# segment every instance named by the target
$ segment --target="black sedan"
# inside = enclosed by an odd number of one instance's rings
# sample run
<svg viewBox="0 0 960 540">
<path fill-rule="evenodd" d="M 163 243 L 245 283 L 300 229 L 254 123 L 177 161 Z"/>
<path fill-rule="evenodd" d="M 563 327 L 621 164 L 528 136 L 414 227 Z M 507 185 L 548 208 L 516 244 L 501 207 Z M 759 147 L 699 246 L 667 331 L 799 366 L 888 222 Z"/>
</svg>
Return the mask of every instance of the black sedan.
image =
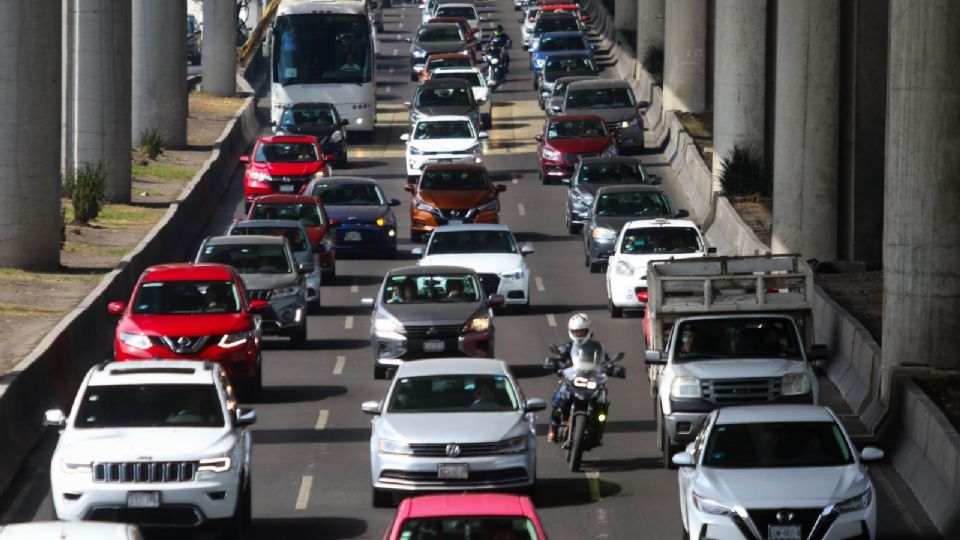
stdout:
<svg viewBox="0 0 960 540">
<path fill-rule="evenodd" d="M 344 166 L 348 160 L 347 132 L 344 128 L 348 125 L 349 120 L 341 118 L 333 104 L 327 103 L 297 103 L 286 105 L 281 114 L 279 124 L 274 127 L 275 133 L 282 133 L 311 135 L 317 137 L 325 154 L 336 156 L 334 166 Z"/>
</svg>

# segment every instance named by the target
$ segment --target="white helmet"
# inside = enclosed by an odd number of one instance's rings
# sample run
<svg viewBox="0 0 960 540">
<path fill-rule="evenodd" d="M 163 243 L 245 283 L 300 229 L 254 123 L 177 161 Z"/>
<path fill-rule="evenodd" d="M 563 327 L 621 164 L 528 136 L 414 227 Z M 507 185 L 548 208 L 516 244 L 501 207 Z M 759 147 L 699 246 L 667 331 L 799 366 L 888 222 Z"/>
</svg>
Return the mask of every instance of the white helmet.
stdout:
<svg viewBox="0 0 960 540">
<path fill-rule="evenodd" d="M 570 338 L 573 342 L 578 344 L 589 340 L 592 336 L 591 323 L 587 315 L 583 313 L 576 313 L 568 320 L 568 333 Z"/>
</svg>

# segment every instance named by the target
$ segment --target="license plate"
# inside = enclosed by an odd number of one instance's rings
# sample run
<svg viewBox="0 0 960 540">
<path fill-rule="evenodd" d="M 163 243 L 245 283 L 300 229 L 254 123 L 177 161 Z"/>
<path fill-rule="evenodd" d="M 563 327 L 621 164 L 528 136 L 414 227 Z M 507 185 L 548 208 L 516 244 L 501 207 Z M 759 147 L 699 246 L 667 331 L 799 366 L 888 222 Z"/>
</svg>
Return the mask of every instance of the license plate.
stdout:
<svg viewBox="0 0 960 540">
<path fill-rule="evenodd" d="M 349 231 L 345 233 L 344 238 L 345 241 L 361 241 L 362 237 L 361 233 L 356 231 Z"/>
<path fill-rule="evenodd" d="M 768 525 L 768 540 L 802 540 L 801 533 L 801 525 Z"/>
<path fill-rule="evenodd" d="M 147 492 L 136 491 L 127 493 L 127 506 L 130 508 L 156 508 L 160 506 L 160 493 L 155 491 L 151 492 L 147 491 Z"/>
<path fill-rule="evenodd" d="M 423 342 L 423 352 L 442 352 L 444 349 L 444 341 L 440 340 L 431 340 Z"/>
<path fill-rule="evenodd" d="M 454 160 L 452 159 L 440 159 L 436 160 L 436 163 L 454 163 Z"/>
<path fill-rule="evenodd" d="M 458 225 L 463 224 L 463 221 L 461 220 L 449 220 L 446 222 L 450 225 Z"/>
<path fill-rule="evenodd" d="M 279 191 L 282 192 L 292 192 L 295 190 L 295 186 L 291 184 L 283 184 L 279 186 Z"/>
<path fill-rule="evenodd" d="M 468 464 L 438 464 L 438 479 L 465 480 L 469 478 Z"/>
</svg>

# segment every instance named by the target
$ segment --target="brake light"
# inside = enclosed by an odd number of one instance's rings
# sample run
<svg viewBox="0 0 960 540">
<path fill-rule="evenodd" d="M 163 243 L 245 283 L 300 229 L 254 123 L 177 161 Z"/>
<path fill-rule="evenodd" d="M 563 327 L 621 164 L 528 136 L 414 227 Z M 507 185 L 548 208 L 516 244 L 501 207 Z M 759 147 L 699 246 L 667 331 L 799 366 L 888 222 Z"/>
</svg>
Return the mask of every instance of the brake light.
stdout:
<svg viewBox="0 0 960 540">
<path fill-rule="evenodd" d="M 590 15 L 586 14 L 582 14 L 584 15 L 581 15 L 581 19 L 585 22 L 587 22 L 591 20 L 591 19 Z"/>
<path fill-rule="evenodd" d="M 772 293 L 779 293 L 779 289 L 773 288 L 767 288 L 766 287 L 765 292 L 769 294 Z"/>
<path fill-rule="evenodd" d="M 647 303 L 649 299 L 649 295 L 647 289 L 642 289 L 644 290 L 638 290 L 636 293 L 637 300 L 640 302 Z"/>
</svg>

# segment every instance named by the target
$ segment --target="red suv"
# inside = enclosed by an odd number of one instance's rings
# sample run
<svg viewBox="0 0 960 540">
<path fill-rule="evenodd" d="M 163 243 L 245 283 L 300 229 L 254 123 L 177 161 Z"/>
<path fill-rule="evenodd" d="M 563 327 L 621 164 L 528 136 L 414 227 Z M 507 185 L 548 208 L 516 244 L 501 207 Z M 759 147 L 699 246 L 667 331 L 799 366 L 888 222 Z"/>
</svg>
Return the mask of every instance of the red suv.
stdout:
<svg viewBox="0 0 960 540">
<path fill-rule="evenodd" d="M 265 136 L 257 141 L 249 156 L 241 156 L 240 161 L 246 164 L 244 179 L 245 211 L 248 211 L 251 204 L 258 197 L 275 193 L 288 194 L 299 194 L 311 179 L 331 176 L 331 163 L 337 159 L 335 155 L 324 155 L 317 139 L 312 136 L 296 135 Z"/>
<path fill-rule="evenodd" d="M 116 328 L 114 350 L 115 361 L 166 359 L 188 359 L 212 361 L 221 365 L 225 372 L 246 394 L 253 395 L 259 391 L 262 381 L 260 329 L 253 315 L 267 310 L 267 302 L 262 300 L 249 301 L 240 277 L 232 267 L 226 265 L 181 263 L 149 267 L 143 272 L 132 294 L 130 304 L 114 301 L 108 305 L 108 313 L 122 316 Z"/>
<path fill-rule="evenodd" d="M 609 157 L 617 155 L 617 151 L 614 137 L 607 129 L 602 117 L 594 115 L 568 115 L 551 117 L 546 120 L 542 133 L 534 137 L 538 143 L 539 175 L 543 184 L 568 182 L 581 157 Z"/>
<path fill-rule="evenodd" d="M 266 195 L 255 200 L 248 212 L 247 220 L 289 220 L 298 221 L 304 226 L 310 241 L 317 254 L 321 271 L 324 277 L 333 277 L 336 271 L 335 236 L 333 229 L 339 224 L 331 222 L 321 200 L 310 195 Z"/>
</svg>

